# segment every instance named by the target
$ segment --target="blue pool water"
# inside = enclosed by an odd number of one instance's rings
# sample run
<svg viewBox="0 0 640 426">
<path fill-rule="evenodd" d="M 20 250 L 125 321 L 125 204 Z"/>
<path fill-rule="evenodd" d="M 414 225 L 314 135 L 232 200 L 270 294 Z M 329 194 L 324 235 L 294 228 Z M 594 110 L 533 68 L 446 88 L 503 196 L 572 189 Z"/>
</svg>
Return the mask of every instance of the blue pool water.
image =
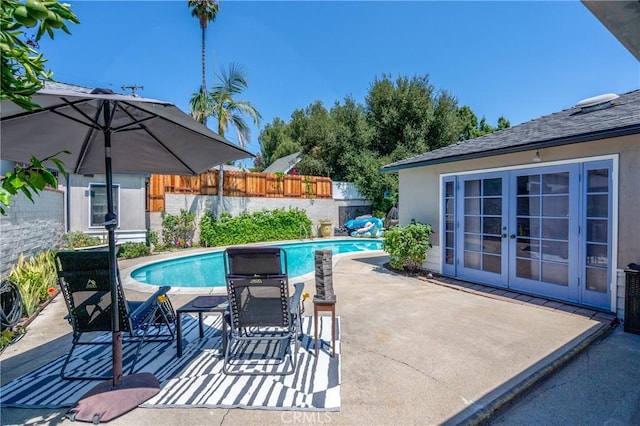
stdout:
<svg viewBox="0 0 640 426">
<path fill-rule="evenodd" d="M 152 285 L 169 285 L 175 287 L 225 287 L 224 269 L 221 251 L 209 253 L 165 260 L 144 266 L 133 271 L 130 276 L 139 282 Z M 277 244 L 277 246 L 284 248 L 286 252 L 290 277 L 297 277 L 314 271 L 314 250 L 332 250 L 334 255 L 338 254 L 364 251 L 381 250 L 382 240 L 350 240 L 334 240 L 297 243 Z"/>
</svg>

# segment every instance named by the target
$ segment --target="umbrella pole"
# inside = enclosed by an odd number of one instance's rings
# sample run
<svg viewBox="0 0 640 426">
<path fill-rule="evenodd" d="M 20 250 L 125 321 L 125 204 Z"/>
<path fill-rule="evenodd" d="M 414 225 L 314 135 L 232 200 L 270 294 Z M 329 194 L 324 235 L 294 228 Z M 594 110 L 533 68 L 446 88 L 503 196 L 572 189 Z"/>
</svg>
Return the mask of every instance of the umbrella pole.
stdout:
<svg viewBox="0 0 640 426">
<path fill-rule="evenodd" d="M 109 267 L 109 275 L 111 291 L 112 315 L 112 358 L 113 388 L 121 387 L 123 372 L 122 341 L 119 320 L 119 301 L 117 289 L 117 274 L 116 272 L 117 264 L 115 238 L 115 230 L 117 226 L 117 217 L 114 212 L 114 207 L 112 187 L 111 141 L 110 138 L 111 135 L 108 129 L 110 122 L 110 112 L 109 103 L 105 103 L 104 111 L 105 125 L 104 135 L 105 155 L 106 190 L 107 200 L 107 213 L 105 217 L 105 227 L 108 233 Z"/>
<path fill-rule="evenodd" d="M 100 383 L 80 398 L 67 414 L 70 419 L 95 423 L 107 422 L 128 412 L 157 394 L 160 390 L 159 381 L 150 373 L 141 373 L 124 376 L 123 371 L 122 342 L 119 319 L 119 304 L 117 286 L 117 260 L 116 255 L 115 232 L 117 225 L 117 217 L 114 210 L 112 187 L 111 140 L 110 128 L 112 115 L 110 102 L 106 101 L 103 103 L 104 125 L 105 168 L 107 201 L 107 213 L 105 217 L 105 227 L 108 231 L 109 261 L 109 274 L 111 291 L 112 315 L 112 367 L 113 379 Z"/>
</svg>

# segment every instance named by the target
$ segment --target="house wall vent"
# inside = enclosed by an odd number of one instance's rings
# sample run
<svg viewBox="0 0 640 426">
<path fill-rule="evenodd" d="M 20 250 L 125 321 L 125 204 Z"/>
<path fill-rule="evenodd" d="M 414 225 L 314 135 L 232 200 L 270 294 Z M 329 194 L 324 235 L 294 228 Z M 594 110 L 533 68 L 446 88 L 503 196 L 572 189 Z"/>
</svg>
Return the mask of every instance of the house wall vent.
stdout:
<svg viewBox="0 0 640 426">
<path fill-rule="evenodd" d="M 580 101 L 575 105 L 578 108 L 580 108 L 580 112 L 586 113 L 599 110 L 608 108 L 612 106 L 612 101 L 619 98 L 619 95 L 612 93 L 600 95 L 593 97 L 587 98 Z"/>
</svg>

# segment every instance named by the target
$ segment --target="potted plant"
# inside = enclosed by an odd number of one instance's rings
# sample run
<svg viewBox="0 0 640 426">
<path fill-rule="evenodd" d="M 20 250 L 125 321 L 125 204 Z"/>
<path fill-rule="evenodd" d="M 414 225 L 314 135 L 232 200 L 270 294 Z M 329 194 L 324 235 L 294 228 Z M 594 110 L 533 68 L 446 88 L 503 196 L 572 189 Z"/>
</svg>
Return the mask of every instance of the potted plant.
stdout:
<svg viewBox="0 0 640 426">
<path fill-rule="evenodd" d="M 332 221 L 329 219 L 322 219 L 319 221 L 320 225 L 320 233 L 322 237 L 330 237 L 332 234 Z"/>
</svg>

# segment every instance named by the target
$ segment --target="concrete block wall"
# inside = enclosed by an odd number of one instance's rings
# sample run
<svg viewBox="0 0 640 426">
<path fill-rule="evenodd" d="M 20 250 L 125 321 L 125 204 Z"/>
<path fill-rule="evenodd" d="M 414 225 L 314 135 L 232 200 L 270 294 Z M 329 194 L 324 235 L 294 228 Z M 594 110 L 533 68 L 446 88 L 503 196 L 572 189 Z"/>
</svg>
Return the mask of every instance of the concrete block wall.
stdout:
<svg viewBox="0 0 640 426">
<path fill-rule="evenodd" d="M 364 200 L 303 199 L 295 198 L 234 197 L 223 197 L 223 203 L 226 211 L 233 216 L 237 216 L 244 211 L 251 212 L 281 208 L 287 209 L 294 208 L 305 210 L 312 222 L 314 236 L 319 236 L 319 220 L 330 219 L 335 227 L 339 227 L 339 206 L 348 205 L 370 205 L 370 201 Z M 213 196 L 186 194 L 165 194 L 165 212 L 172 215 L 178 215 L 181 209 L 196 213 L 196 223 L 198 223 L 202 215 L 207 211 L 216 211 L 217 205 L 217 196 Z M 156 231 L 160 237 L 162 233 L 161 213 L 150 213 L 148 219 L 149 228 Z M 200 238 L 196 232 L 196 242 Z"/>
<path fill-rule="evenodd" d="M 28 258 L 46 250 L 61 247 L 62 242 L 61 238 L 65 231 L 64 218 L 64 193 L 56 190 L 46 190 L 34 197 L 35 204 L 21 194 L 13 198 L 12 203 L 5 216 L 0 216 L 0 275 L 5 278 L 21 253 Z"/>
</svg>

